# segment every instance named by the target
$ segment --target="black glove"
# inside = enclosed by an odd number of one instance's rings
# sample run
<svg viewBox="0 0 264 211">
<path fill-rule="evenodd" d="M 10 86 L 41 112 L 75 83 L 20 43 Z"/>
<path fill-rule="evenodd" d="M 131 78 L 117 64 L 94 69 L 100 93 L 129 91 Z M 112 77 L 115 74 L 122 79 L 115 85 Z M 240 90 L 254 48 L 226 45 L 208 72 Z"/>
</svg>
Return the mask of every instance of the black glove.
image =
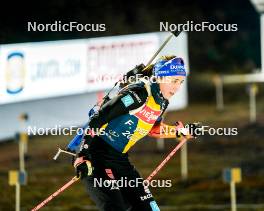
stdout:
<svg viewBox="0 0 264 211">
<path fill-rule="evenodd" d="M 199 122 L 195 122 L 197 123 L 192 123 L 185 125 L 188 127 L 189 131 L 190 134 L 195 138 L 197 138 L 199 134 L 202 129 L 202 124 Z"/>
<path fill-rule="evenodd" d="M 93 168 L 90 161 L 83 156 L 84 157 L 79 157 L 76 159 L 74 163 L 74 167 L 76 171 L 76 175 L 79 179 L 80 176 L 81 178 L 82 179 L 88 176 L 91 176 L 93 171 Z"/>
</svg>

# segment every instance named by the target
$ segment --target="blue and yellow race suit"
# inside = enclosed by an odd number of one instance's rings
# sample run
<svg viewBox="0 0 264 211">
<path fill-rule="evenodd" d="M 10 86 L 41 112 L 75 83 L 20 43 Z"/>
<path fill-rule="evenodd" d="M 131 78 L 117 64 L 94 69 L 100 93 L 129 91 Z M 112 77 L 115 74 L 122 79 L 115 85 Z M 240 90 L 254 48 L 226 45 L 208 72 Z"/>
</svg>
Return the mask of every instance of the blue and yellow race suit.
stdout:
<svg viewBox="0 0 264 211">
<path fill-rule="evenodd" d="M 114 190 L 104 187 L 94 187 L 94 179 L 102 178 L 104 180 L 126 178 L 130 180 L 142 179 L 134 166 L 130 164 L 127 151 L 139 140 L 148 135 L 154 125 L 161 121 L 162 116 L 168 105 L 168 101 L 161 94 L 158 84 L 147 81 L 142 81 L 138 83 L 130 85 L 124 89 L 115 97 L 103 105 L 96 116 L 91 119 L 89 126 L 96 132 L 101 129 L 99 133 L 92 137 L 87 135 L 82 145 L 79 156 L 86 156 L 91 162 L 94 167 L 93 176 L 84 179 L 88 193 L 100 210 L 126 210 L 130 206 L 130 210 L 145 211 L 151 210 L 158 211 L 159 209 L 149 189 L 142 184 L 137 187 L 126 187 Z"/>
<path fill-rule="evenodd" d="M 167 100 L 163 98 L 159 90 L 158 84 L 154 83 L 146 83 L 142 82 L 130 87 L 129 87 L 120 94 L 118 98 L 120 103 L 124 110 L 129 111 L 126 113 L 118 116 L 112 119 L 105 124 L 101 128 L 103 133 L 98 136 L 106 142 L 119 152 L 126 153 L 137 141 L 141 139 L 149 133 L 155 123 L 161 119 L 161 116 L 168 104 Z"/>
</svg>

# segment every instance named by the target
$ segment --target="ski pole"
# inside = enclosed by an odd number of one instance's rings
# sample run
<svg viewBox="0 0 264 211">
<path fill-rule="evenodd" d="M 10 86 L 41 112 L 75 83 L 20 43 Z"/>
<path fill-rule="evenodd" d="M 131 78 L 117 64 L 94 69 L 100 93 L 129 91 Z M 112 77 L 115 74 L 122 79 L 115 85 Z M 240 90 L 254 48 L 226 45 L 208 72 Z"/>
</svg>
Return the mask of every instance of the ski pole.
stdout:
<svg viewBox="0 0 264 211">
<path fill-rule="evenodd" d="M 77 181 L 79 180 L 79 178 L 75 176 L 76 177 L 74 177 L 68 182 L 55 192 L 52 194 L 47 198 L 31 210 L 32 211 L 36 211 L 40 209 L 44 206 L 50 201 L 65 190 L 66 189 Z"/>
<path fill-rule="evenodd" d="M 167 156 L 156 168 L 148 177 L 146 180 L 149 181 L 157 174 L 160 170 L 171 158 L 187 141 L 187 140 L 185 137 Z"/>
<path fill-rule="evenodd" d="M 180 142 L 167 156 L 156 168 L 148 177 L 146 180 L 149 181 L 157 174 L 160 170 L 171 158 L 187 141 L 188 140 L 187 138 L 183 138 L 182 142 L 181 140 Z M 176 130 L 179 131 L 183 128 L 184 128 L 184 126 L 182 122 L 180 121 L 178 121 L 176 125 Z"/>
<path fill-rule="evenodd" d="M 60 154 L 60 153 L 64 152 L 62 153 L 68 154 L 74 156 L 76 156 L 76 154 L 63 150 L 59 148 L 58 149 L 58 150 L 56 154 L 53 158 L 54 160 L 58 160 L 57 159 Z"/>
</svg>

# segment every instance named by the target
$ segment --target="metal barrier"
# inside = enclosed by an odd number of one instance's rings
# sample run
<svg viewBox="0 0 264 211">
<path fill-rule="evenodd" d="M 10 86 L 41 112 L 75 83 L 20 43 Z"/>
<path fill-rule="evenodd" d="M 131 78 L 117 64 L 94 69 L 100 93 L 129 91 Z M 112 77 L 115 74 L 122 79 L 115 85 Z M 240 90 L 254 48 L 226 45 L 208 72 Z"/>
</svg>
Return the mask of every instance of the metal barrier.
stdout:
<svg viewBox="0 0 264 211">
<path fill-rule="evenodd" d="M 264 74 L 262 73 L 257 73 L 255 74 L 245 74 L 229 75 L 225 75 L 219 76 L 221 75 L 216 75 L 213 79 L 214 85 L 215 83 L 216 97 L 216 109 L 220 111 L 224 109 L 224 97 L 223 88 L 224 84 L 236 84 L 247 83 L 249 84 L 249 88 L 248 92 L 249 96 L 249 118 L 251 123 L 257 122 L 256 121 L 256 114 L 257 116 L 256 107 L 256 97 L 258 90 L 257 83 L 263 83 L 264 81 Z"/>
</svg>

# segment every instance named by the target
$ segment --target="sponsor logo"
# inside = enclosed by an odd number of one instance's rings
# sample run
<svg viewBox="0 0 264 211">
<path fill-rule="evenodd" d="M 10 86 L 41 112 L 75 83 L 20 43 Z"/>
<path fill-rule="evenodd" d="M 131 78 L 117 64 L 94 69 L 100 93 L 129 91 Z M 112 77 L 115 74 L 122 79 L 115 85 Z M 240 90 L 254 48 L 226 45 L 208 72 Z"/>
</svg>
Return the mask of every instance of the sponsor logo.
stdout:
<svg viewBox="0 0 264 211">
<path fill-rule="evenodd" d="M 119 134 L 115 131 L 111 130 L 107 131 L 109 132 L 109 134 L 115 137 L 119 137 Z"/>
<path fill-rule="evenodd" d="M 25 58 L 23 53 L 19 52 L 13 52 L 9 54 L 7 58 L 6 73 L 6 90 L 8 94 L 16 94 L 20 93 L 23 89 L 25 84 L 25 61 L 24 63 Z"/>
<path fill-rule="evenodd" d="M 124 96 L 126 97 L 121 98 L 121 100 L 125 106 L 126 107 L 128 107 L 134 103 L 134 101 L 132 97 L 129 95 Z"/>
<path fill-rule="evenodd" d="M 142 110 L 136 113 L 135 116 L 147 123 L 152 124 L 154 124 L 158 118 L 161 114 L 161 111 L 154 110 L 147 106 L 145 106 Z"/>
<path fill-rule="evenodd" d="M 140 196 L 141 201 L 144 201 L 153 197 L 151 193 L 149 194 L 148 194 L 144 196 Z"/>
<path fill-rule="evenodd" d="M 180 65 L 170 65 L 170 69 L 176 69 L 180 71 L 180 70 L 183 71 L 184 71 L 184 66 Z"/>
</svg>

